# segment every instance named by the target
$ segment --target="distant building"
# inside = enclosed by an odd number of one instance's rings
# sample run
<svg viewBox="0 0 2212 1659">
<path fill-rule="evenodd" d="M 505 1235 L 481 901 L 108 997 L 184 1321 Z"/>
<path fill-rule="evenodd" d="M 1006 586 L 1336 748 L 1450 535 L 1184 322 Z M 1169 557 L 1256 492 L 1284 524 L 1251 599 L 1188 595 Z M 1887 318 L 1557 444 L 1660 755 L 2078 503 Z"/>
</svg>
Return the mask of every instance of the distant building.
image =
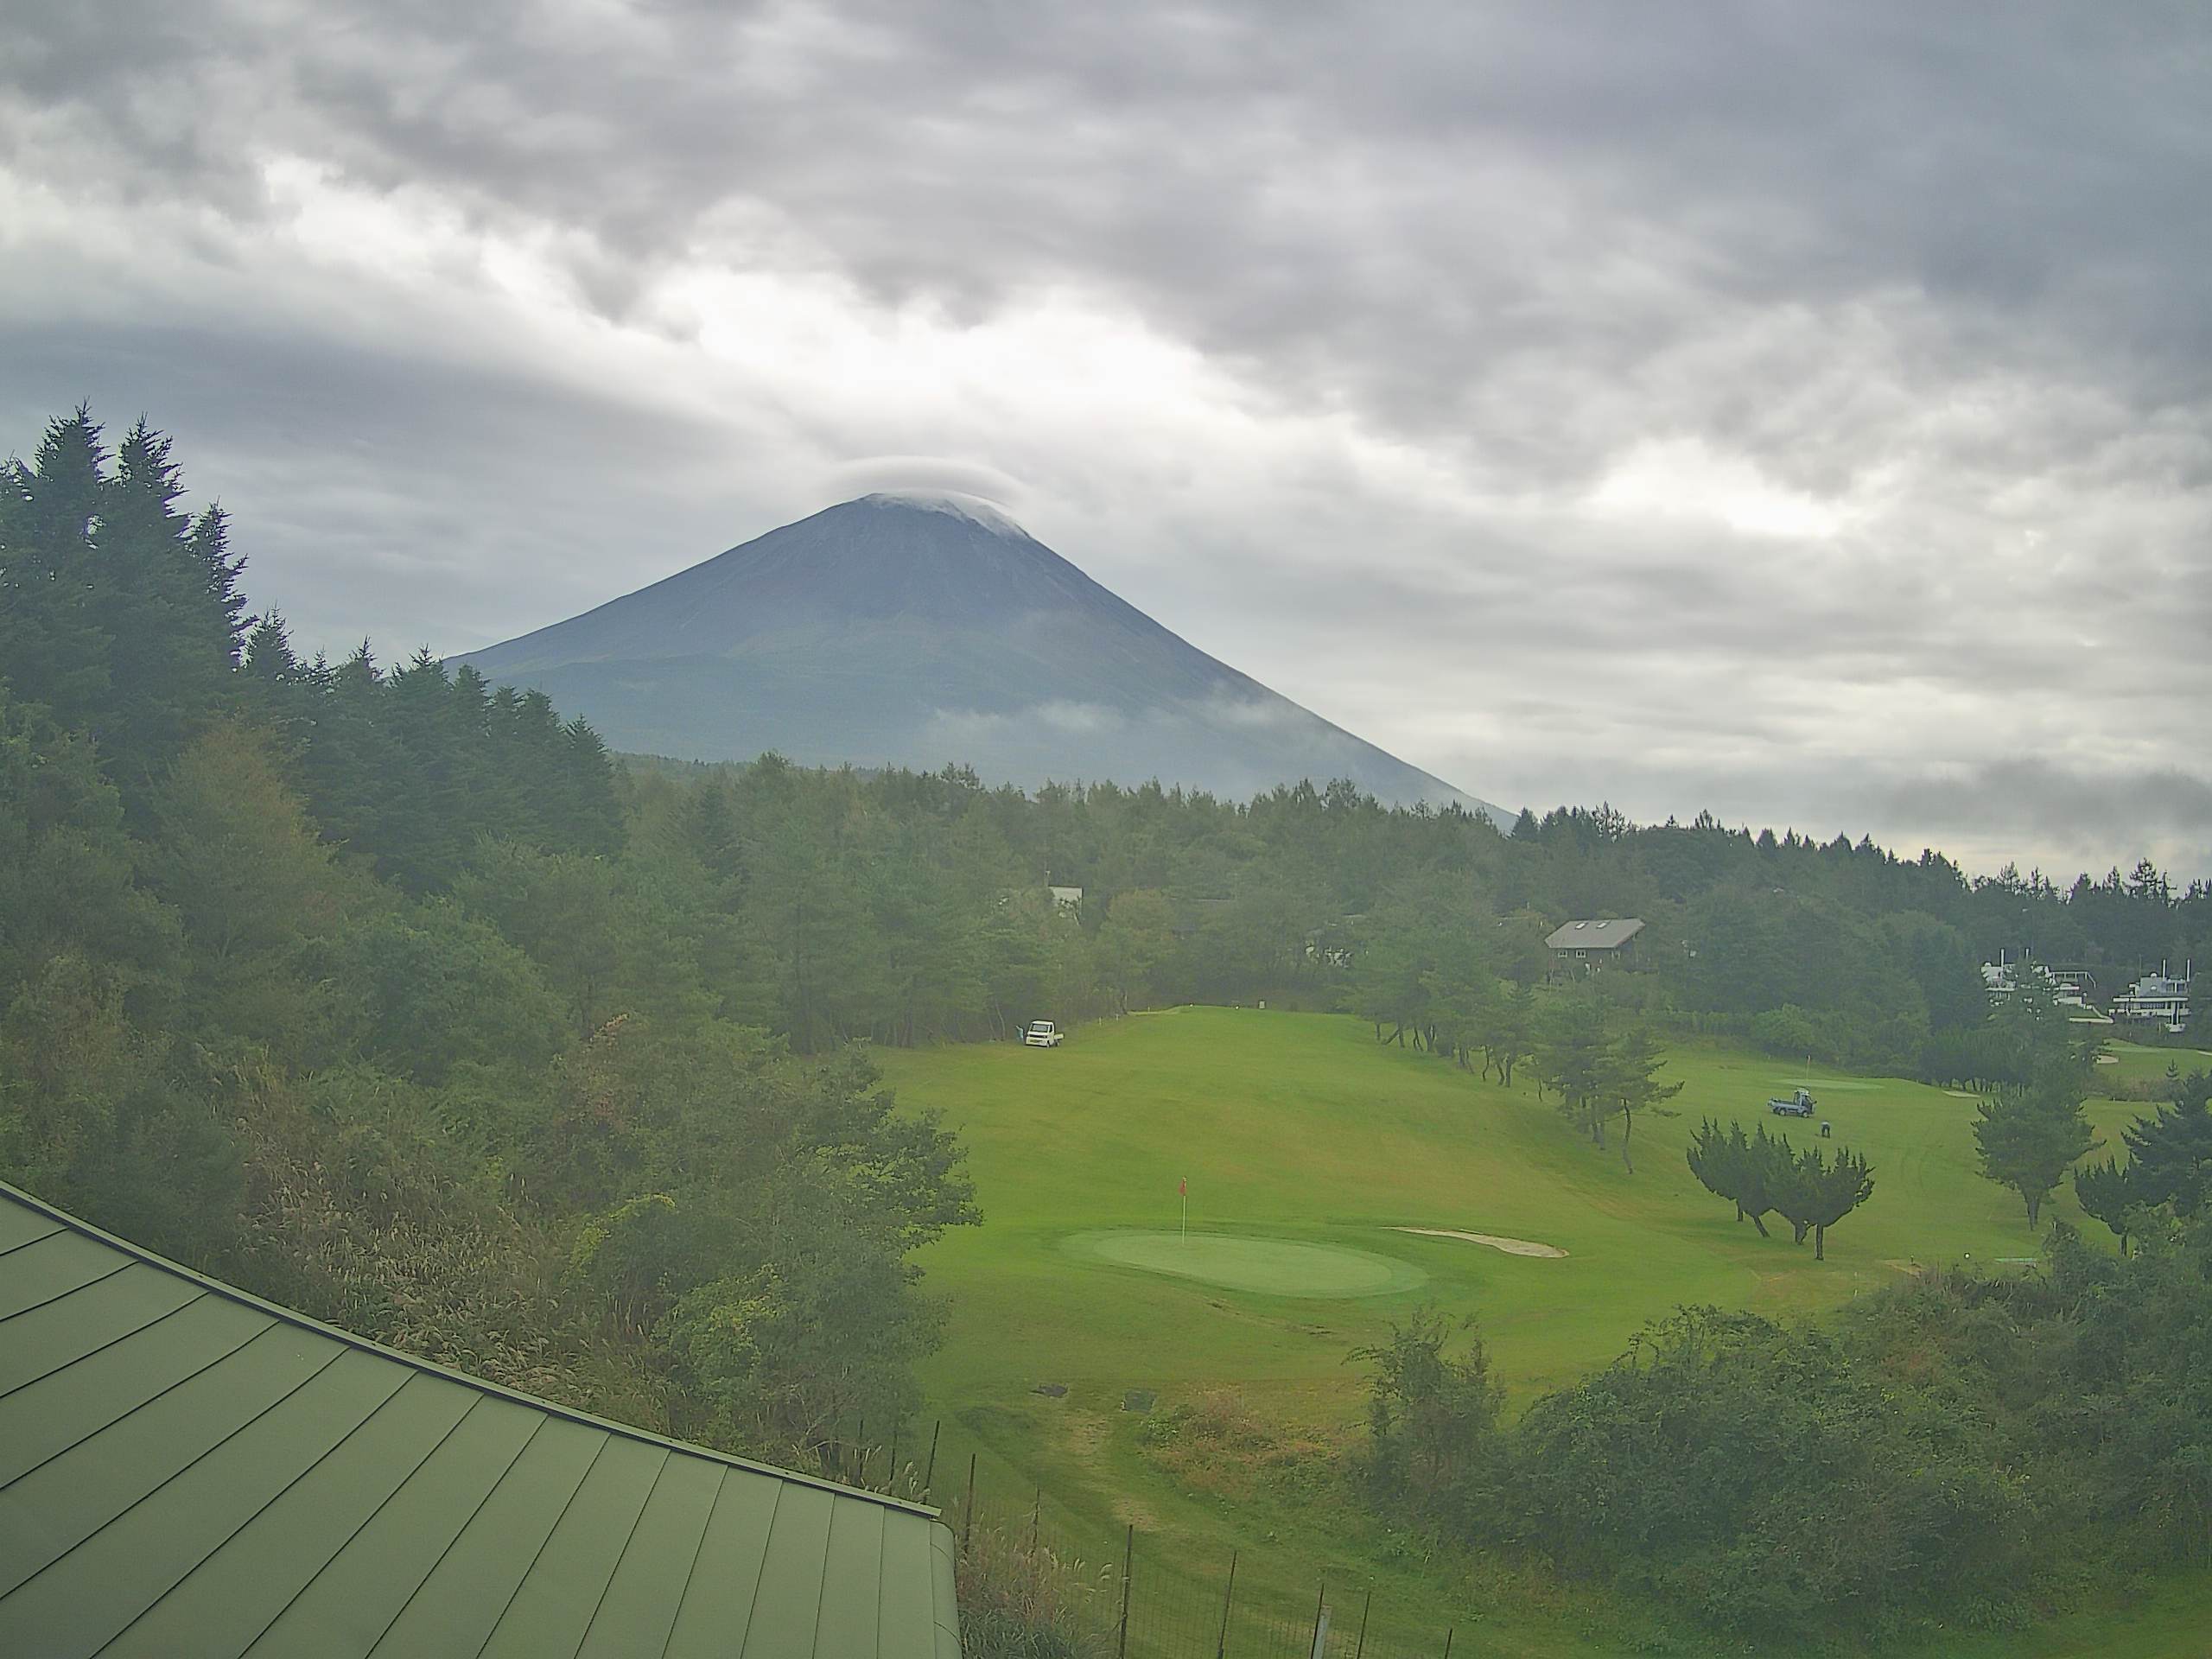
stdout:
<svg viewBox="0 0 2212 1659">
<path fill-rule="evenodd" d="M 1981 963 L 1980 971 L 1992 1006 L 2003 1006 L 2016 994 L 2024 976 L 2031 976 L 2049 991 L 2055 1004 L 2066 1011 L 2069 1022 L 2082 1024 L 2112 1024 L 2089 1001 L 2088 975 L 2077 970 L 2056 970 L 2025 957 L 2008 961 L 2001 958 L 1997 963 Z"/>
<path fill-rule="evenodd" d="M 1079 910 L 1084 891 L 1081 887 L 1052 886 L 1047 889 L 1055 905 L 1059 908 L 1071 911 Z"/>
<path fill-rule="evenodd" d="M 2193 963 L 2191 971 L 2178 978 L 2164 973 L 2141 977 L 2126 991 L 2113 996 L 2111 1007 L 2114 1020 L 2155 1024 L 2173 1033 L 2183 1033 L 2190 1021 Z"/>
<path fill-rule="evenodd" d="M 1589 973 L 1604 966 L 1632 967 L 1638 963 L 1635 938 L 1647 925 L 1640 918 L 1594 918 L 1572 921 L 1554 931 L 1546 940 L 1555 973 Z"/>
</svg>

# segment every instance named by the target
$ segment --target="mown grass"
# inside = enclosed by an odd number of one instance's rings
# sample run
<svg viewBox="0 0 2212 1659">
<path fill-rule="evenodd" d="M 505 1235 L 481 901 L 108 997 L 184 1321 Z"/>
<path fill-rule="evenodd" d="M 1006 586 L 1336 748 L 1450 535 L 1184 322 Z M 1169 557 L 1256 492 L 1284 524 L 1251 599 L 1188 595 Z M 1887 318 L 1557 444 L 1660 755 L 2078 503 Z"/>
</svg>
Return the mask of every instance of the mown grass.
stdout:
<svg viewBox="0 0 2212 1659">
<path fill-rule="evenodd" d="M 1377 1639 L 1459 1624 L 1455 1653 L 1580 1654 L 1701 1649 L 1613 1599 L 1427 1561 L 1417 1546 L 1353 1510 L 1282 1488 L 1179 1481 L 1143 1443 L 1143 1418 L 1121 1409 L 1127 1389 L 1155 1390 L 1160 1412 L 1230 1390 L 1256 1418 L 1321 1445 L 1351 1439 L 1363 1408 L 1361 1373 L 1345 1357 L 1424 1302 L 1478 1319 L 1516 1402 L 1611 1361 L 1643 1322 L 1681 1303 L 1713 1303 L 1777 1314 L 1816 1313 L 1923 1262 L 2032 1258 L 2038 1246 L 2018 1200 L 1975 1173 L 1970 1100 L 1906 1081 L 1839 1077 L 1719 1047 L 1678 1052 L 1668 1073 L 1687 1084 L 1670 1116 L 1639 1119 L 1630 1148 L 1636 1167 L 1575 1136 L 1525 1084 L 1507 1090 L 1421 1054 L 1376 1044 L 1368 1027 L 1345 1017 L 1191 1007 L 1084 1028 L 1055 1052 L 999 1046 L 883 1052 L 880 1060 L 903 1102 L 939 1109 L 966 1141 L 985 1219 L 925 1254 L 929 1286 L 950 1302 L 950 1338 L 925 1376 L 933 1411 L 946 1419 L 937 1492 L 954 1495 L 974 1452 L 985 1499 L 1026 1510 L 1041 1485 L 1047 1525 L 1103 1553 L 1135 1522 L 1166 1570 L 1204 1580 L 1240 1549 L 1239 1594 L 1309 1605 L 1316 1577 L 1376 1584 Z M 1872 1203 L 1830 1233 L 1827 1259 L 1740 1224 L 1688 1175 L 1681 1149 L 1701 1116 L 1765 1122 L 1768 1094 L 1808 1081 L 1840 1143 L 1867 1154 L 1878 1182 Z M 1186 1179 L 1192 1230 L 1351 1245 L 1423 1268 L 1427 1281 L 1414 1291 L 1327 1300 L 1244 1293 L 1111 1263 L 1060 1248 L 1070 1236 L 1106 1228 L 1174 1229 Z M 2094 1617 L 2005 1639 L 2008 1654 L 2173 1653 L 2164 1628 L 2132 1649 Z M 1565 1259 L 1534 1259 L 1393 1230 L 1408 1225 L 1501 1234 L 1564 1248 Z M 2139 1107 L 2099 1101 L 2091 1116 L 2108 1141 Z M 2171 1589 L 2177 1618 L 2212 1614 L 2212 1599 Z M 2101 1237 L 2063 1190 L 2045 1211 Z M 2137 1605 L 2151 1630 L 2163 1601 Z"/>
</svg>

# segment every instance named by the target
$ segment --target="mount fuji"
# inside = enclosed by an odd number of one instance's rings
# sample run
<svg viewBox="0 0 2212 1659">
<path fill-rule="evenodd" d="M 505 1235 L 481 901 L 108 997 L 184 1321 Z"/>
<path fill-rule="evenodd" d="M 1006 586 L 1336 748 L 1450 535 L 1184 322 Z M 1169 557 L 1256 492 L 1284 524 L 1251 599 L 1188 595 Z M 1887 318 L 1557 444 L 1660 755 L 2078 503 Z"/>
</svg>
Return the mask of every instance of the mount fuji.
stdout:
<svg viewBox="0 0 2212 1659">
<path fill-rule="evenodd" d="M 705 760 L 747 760 L 771 749 L 804 764 L 935 769 L 964 761 L 988 783 L 1154 779 L 1243 799 L 1283 784 L 1345 778 L 1389 804 L 1457 804 L 1509 826 L 1510 816 L 1363 741 L 1199 650 L 1100 585 L 981 499 L 949 494 L 871 494 L 830 507 L 576 617 L 451 660 L 472 664 L 493 682 L 543 690 L 564 713 L 583 715 L 616 749 Z"/>
</svg>

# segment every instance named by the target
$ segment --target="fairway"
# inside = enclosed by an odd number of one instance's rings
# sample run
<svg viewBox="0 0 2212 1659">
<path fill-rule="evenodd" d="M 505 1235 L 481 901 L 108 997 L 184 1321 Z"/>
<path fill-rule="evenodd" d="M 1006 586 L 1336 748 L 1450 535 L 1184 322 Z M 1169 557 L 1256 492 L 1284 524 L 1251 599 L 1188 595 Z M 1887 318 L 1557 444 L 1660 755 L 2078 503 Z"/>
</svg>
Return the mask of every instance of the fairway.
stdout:
<svg viewBox="0 0 2212 1659">
<path fill-rule="evenodd" d="M 1698 1185 L 1683 1162 L 1687 1140 L 1704 1116 L 1773 1127 L 1802 1141 L 1815 1127 L 1774 1122 L 1766 1107 L 1780 1071 L 1774 1058 L 1714 1046 L 1675 1051 L 1662 1077 L 1686 1084 L 1672 1116 L 1640 1115 L 1629 1170 L 1618 1146 L 1592 1147 L 1524 1082 L 1508 1089 L 1430 1057 L 1375 1042 L 1370 1027 L 1341 1016 L 1193 1007 L 1083 1027 L 1050 1053 L 1006 1044 L 878 1052 L 882 1072 L 903 1105 L 938 1110 L 967 1146 L 983 1224 L 950 1231 L 918 1257 L 950 1315 L 945 1345 L 923 1369 L 928 1416 L 944 1420 L 939 1471 L 977 1459 L 981 1490 L 1024 1508 L 1039 1496 L 1046 1523 L 1103 1560 L 1131 1524 L 1191 1575 L 1211 1581 L 1240 1550 L 1239 1586 L 1309 1611 L 1316 1577 L 1375 1583 L 1377 1630 L 1402 1610 L 1458 1611 L 1457 1655 L 1591 1654 L 1624 1651 L 1626 1636 L 1583 1634 L 1450 1587 L 1363 1531 L 1362 1517 L 1287 1507 L 1249 1486 L 1193 1491 L 1148 1451 L 1147 1425 L 1187 1405 L 1227 1397 L 1287 1436 L 1347 1446 L 1364 1420 L 1363 1365 L 1346 1361 L 1424 1306 L 1478 1323 L 1510 1410 L 1613 1361 L 1645 1322 L 1686 1303 L 1745 1308 L 1777 1318 L 1821 1313 L 1925 1264 L 2034 1256 L 2039 1247 L 2018 1198 L 1976 1173 L 1973 1100 L 1904 1080 L 1820 1075 L 1812 1081 L 1837 1143 L 1868 1155 L 1878 1183 L 1872 1201 L 1830 1233 L 1825 1262 L 1781 1229 L 1765 1239 Z M 2113 1240 L 2061 1186 L 2045 1210 L 2107 1249 Z M 2093 1100 L 2089 1117 L 2108 1148 L 2140 1106 Z M 2017 1649 L 2040 1656 L 2082 1653 L 2052 1631 Z M 1467 1236 L 1565 1251 L 1541 1260 L 1471 1242 Z M 1187 1179 L 1191 1238 L 1179 1237 L 1179 1184 Z M 1157 1395 L 1150 1416 L 1124 1408 L 1130 1395 Z"/>
<path fill-rule="evenodd" d="M 1348 1247 L 1205 1233 L 1185 1235 L 1174 1232 L 1111 1230 L 1078 1234 L 1065 1241 L 1062 1247 L 1072 1255 L 1151 1272 L 1198 1280 L 1237 1290 L 1278 1296 L 1322 1299 L 1365 1296 L 1415 1288 L 1427 1281 L 1427 1273 L 1410 1264 Z"/>
</svg>

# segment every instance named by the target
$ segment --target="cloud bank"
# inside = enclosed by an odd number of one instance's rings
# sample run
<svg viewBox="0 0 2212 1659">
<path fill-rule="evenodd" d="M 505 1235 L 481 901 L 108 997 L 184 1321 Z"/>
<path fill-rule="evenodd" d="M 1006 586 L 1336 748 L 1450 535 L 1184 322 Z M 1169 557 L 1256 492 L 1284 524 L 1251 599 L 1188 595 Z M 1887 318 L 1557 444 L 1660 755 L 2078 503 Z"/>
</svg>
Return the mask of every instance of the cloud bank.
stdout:
<svg viewBox="0 0 2212 1659">
<path fill-rule="evenodd" d="M 1981 10 L 1808 0 L 1666 10 L 1639 4 L 994 6 L 188 0 L 161 6 L 16 7 L 0 75 L 0 441 L 28 448 L 39 420 L 78 400 L 174 429 L 194 487 L 233 509 L 257 600 L 283 607 L 310 643 L 464 649 L 557 619 L 852 493 L 925 486 L 980 493 L 1173 629 L 1332 720 L 1492 800 L 1611 800 L 1640 817 L 1695 811 L 2066 868 L 2156 857 L 2212 874 L 2201 727 L 2212 675 L 2212 265 L 2202 258 L 2212 20 L 2188 3 Z"/>
</svg>

